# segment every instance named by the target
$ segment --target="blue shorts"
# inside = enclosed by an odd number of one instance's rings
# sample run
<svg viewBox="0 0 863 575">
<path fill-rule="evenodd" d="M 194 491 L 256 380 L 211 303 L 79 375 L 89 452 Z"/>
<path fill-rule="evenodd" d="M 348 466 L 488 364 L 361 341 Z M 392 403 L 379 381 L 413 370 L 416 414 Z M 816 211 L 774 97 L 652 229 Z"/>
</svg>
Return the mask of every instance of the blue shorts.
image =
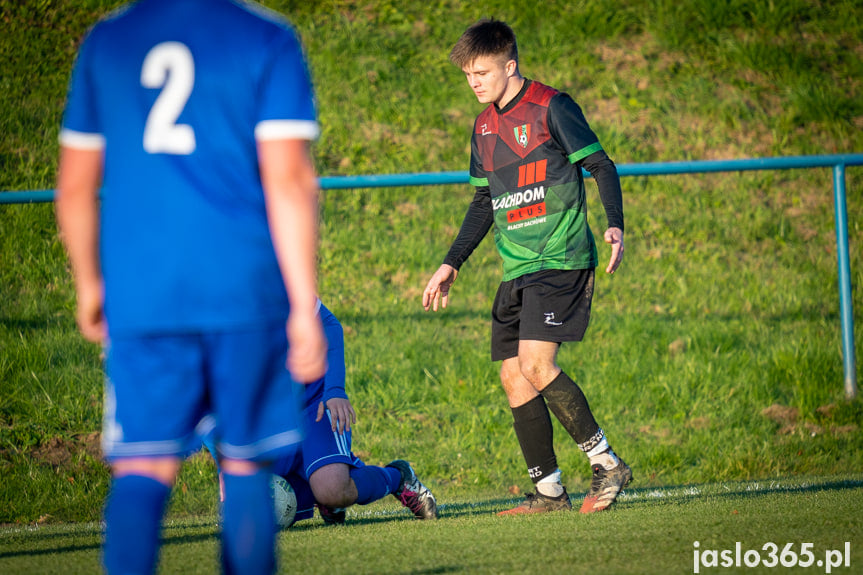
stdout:
<svg viewBox="0 0 863 575">
<path fill-rule="evenodd" d="M 325 410 L 325 414 L 321 421 L 316 422 L 317 412 L 317 403 L 307 407 L 303 414 L 305 436 L 299 457 L 280 460 L 273 469 L 274 473 L 283 476 L 293 487 L 298 499 L 297 521 L 313 517 L 314 508 L 314 498 L 309 485 L 309 477 L 321 467 L 335 463 L 342 463 L 354 467 L 361 467 L 366 464 L 351 452 L 352 436 L 350 431 L 340 433 L 332 431 L 329 409 Z"/>
<path fill-rule="evenodd" d="M 317 404 L 307 407 L 303 413 L 305 437 L 301 449 L 298 453 L 281 457 L 273 464 L 272 472 L 285 478 L 292 487 L 297 497 L 298 508 L 295 521 L 313 518 L 315 501 L 308 477 L 323 466 L 335 463 L 342 463 L 354 467 L 361 467 L 366 464 L 351 452 L 352 436 L 351 432 L 336 433 L 332 431 L 329 410 L 325 410 L 325 415 L 319 423 L 315 421 L 317 414 Z M 216 418 L 208 414 L 198 423 L 195 436 L 189 447 L 189 451 L 198 451 L 202 442 L 215 458 L 214 443 L 216 432 Z"/>
<path fill-rule="evenodd" d="M 225 457 L 263 462 L 290 456 L 298 450 L 302 437 L 299 415 L 300 386 L 294 383 L 285 367 L 287 346 L 284 324 L 280 322 L 264 327 L 233 332 L 113 338 L 107 347 L 105 405 L 102 440 L 105 457 L 109 460 L 126 457 L 187 456 L 192 445 L 201 445 L 195 428 L 205 414 L 212 414 L 215 421 L 216 448 Z"/>
</svg>

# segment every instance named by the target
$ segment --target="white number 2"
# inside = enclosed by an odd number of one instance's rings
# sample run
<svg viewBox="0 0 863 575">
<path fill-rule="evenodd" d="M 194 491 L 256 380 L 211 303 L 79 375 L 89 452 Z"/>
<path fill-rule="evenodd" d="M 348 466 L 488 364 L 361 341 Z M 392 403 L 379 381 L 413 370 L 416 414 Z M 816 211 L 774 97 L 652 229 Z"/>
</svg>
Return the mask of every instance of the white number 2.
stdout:
<svg viewBox="0 0 863 575">
<path fill-rule="evenodd" d="M 166 42 L 157 45 L 149 51 L 144 61 L 141 72 L 141 85 L 147 88 L 162 88 L 148 116 L 144 131 L 143 146 L 148 153 L 165 153 L 183 155 L 191 154 L 196 148 L 195 132 L 191 126 L 176 123 L 193 89 L 195 78 L 194 60 L 190 50 L 184 44 L 177 42 Z"/>
</svg>

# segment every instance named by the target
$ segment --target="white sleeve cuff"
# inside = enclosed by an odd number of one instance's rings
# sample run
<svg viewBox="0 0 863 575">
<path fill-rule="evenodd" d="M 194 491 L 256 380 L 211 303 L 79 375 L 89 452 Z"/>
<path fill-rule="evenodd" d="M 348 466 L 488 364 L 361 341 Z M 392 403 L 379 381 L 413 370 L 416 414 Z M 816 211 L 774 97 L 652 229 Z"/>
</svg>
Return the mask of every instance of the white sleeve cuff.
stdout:
<svg viewBox="0 0 863 575">
<path fill-rule="evenodd" d="M 268 120 L 258 123 L 255 129 L 255 136 L 257 140 L 301 139 L 310 140 L 314 140 L 319 136 L 320 130 L 317 121 L 291 120 Z"/>
<path fill-rule="evenodd" d="M 71 148 L 89 150 L 102 150 L 105 146 L 105 139 L 103 135 L 98 133 L 87 133 L 70 130 L 65 128 L 60 130 L 59 139 L 61 145 Z"/>
</svg>

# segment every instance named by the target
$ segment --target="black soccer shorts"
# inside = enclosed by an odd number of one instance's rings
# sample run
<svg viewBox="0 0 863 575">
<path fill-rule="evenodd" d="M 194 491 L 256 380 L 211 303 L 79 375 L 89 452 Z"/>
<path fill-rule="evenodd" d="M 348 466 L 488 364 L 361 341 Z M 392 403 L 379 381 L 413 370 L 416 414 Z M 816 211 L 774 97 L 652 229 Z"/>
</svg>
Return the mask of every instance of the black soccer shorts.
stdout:
<svg viewBox="0 0 863 575">
<path fill-rule="evenodd" d="M 492 361 L 498 361 L 518 356 L 519 340 L 533 340 L 554 342 L 581 341 L 588 327 L 594 288 L 595 272 L 593 268 L 580 270 L 545 270 L 532 273 L 501 283 L 495 297 L 492 312 Z"/>
</svg>

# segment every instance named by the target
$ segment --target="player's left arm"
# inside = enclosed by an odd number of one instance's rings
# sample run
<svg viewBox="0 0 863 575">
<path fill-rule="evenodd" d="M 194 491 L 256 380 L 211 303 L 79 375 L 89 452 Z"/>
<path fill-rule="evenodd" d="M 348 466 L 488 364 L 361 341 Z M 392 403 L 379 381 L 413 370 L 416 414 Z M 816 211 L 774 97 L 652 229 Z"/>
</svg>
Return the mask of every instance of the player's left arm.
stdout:
<svg viewBox="0 0 863 575">
<path fill-rule="evenodd" d="M 102 181 L 104 154 L 101 148 L 77 148 L 61 144 L 56 191 L 55 208 L 59 231 L 71 264 L 77 297 L 76 319 L 82 334 L 87 340 L 98 343 L 103 341 L 107 333 L 107 328 L 103 310 L 104 292 L 99 253 L 100 224 L 99 220 L 98 193 Z"/>
<path fill-rule="evenodd" d="M 583 160 L 582 165 L 594 178 L 598 186 L 599 194 L 605 210 L 608 222 L 608 227 L 604 235 L 604 241 L 611 246 L 612 251 L 606 273 L 613 274 L 618 268 L 623 259 L 624 251 L 624 223 L 622 203 L 622 193 L 619 176 L 613 162 L 604 151 L 600 150 L 591 154 Z"/>
<path fill-rule="evenodd" d="M 553 138 L 562 147 L 572 163 L 587 170 L 595 179 L 608 222 L 608 227 L 604 235 L 604 241 L 611 246 L 612 252 L 606 272 L 613 273 L 617 270 L 623 258 L 624 248 L 623 238 L 624 224 L 622 193 L 619 176 L 615 165 L 603 149 L 597 137 L 590 127 L 580 107 L 568 94 L 559 93 L 551 100 L 548 113 L 548 127 Z"/>
</svg>

